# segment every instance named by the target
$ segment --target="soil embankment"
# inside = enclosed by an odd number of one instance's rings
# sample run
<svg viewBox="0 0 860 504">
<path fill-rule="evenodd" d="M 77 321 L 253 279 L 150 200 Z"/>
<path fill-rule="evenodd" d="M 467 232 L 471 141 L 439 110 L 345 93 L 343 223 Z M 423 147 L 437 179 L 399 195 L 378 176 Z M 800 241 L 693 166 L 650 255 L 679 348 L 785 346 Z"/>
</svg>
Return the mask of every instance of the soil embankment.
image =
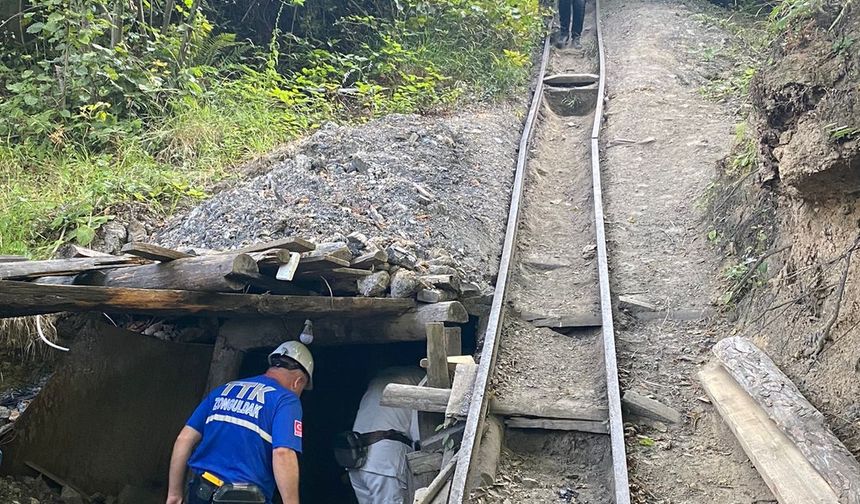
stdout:
<svg viewBox="0 0 860 504">
<path fill-rule="evenodd" d="M 769 61 L 752 82 L 750 127 L 757 163 L 745 174 L 732 173 L 727 161 L 712 208 L 715 228 L 719 231 L 728 266 L 762 260 L 749 283 L 742 286 L 749 293 L 737 302 L 737 332 L 748 337 L 764 349 L 812 403 L 826 415 L 832 429 L 856 456 L 860 453 L 860 379 L 860 263 L 856 254 L 860 230 L 860 98 L 857 91 L 860 80 L 860 14 L 848 4 L 828 7 L 781 36 L 772 45 Z"/>
</svg>

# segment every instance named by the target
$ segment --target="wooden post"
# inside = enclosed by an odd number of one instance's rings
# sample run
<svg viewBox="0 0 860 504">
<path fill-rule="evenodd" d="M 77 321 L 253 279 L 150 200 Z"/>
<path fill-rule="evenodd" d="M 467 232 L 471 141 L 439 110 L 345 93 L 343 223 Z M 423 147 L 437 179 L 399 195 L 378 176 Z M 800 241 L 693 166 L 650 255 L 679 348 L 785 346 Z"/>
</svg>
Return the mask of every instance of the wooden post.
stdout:
<svg viewBox="0 0 860 504">
<path fill-rule="evenodd" d="M 174 289 L 215 292 L 220 291 L 240 291 L 246 286 L 247 282 L 235 280 L 232 275 L 240 274 L 257 274 L 259 270 L 255 260 L 247 254 L 229 255 L 214 255 L 182 258 L 163 263 L 123 268 L 107 272 L 99 285 L 117 287 L 163 289 Z"/>
<path fill-rule="evenodd" d="M 206 394 L 210 392 L 215 388 L 221 385 L 237 378 L 241 367 L 244 356 L 244 352 L 232 347 L 224 332 L 219 331 L 213 351 L 209 374 L 207 381 Z"/>
<path fill-rule="evenodd" d="M 504 432 L 504 425 L 498 417 L 490 415 L 486 420 L 484 433 L 478 451 L 478 456 L 475 462 L 475 465 L 469 475 L 470 480 L 469 485 L 470 488 L 476 488 L 482 486 L 489 486 L 493 484 L 497 471 L 503 444 Z"/>
<path fill-rule="evenodd" d="M 461 335 L 462 331 L 460 327 L 446 327 L 445 330 L 447 346 L 447 356 L 456 356 L 463 355 L 462 346 L 462 337 Z"/>
<path fill-rule="evenodd" d="M 448 372 L 447 359 L 448 343 L 444 325 L 438 322 L 436 323 L 428 323 L 426 326 L 428 366 L 427 371 L 428 384 L 430 387 L 446 389 L 450 388 L 451 384 L 450 377 Z"/>
</svg>

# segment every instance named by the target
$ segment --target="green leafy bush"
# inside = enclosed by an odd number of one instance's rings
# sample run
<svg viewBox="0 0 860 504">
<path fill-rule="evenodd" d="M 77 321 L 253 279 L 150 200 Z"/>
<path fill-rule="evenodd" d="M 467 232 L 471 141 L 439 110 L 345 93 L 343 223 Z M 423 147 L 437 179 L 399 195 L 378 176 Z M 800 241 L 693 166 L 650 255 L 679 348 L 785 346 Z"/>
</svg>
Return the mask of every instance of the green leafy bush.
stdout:
<svg viewBox="0 0 860 504">
<path fill-rule="evenodd" d="M 0 36 L 0 252 L 48 256 L 64 241 L 89 244 L 97 228 L 111 218 L 118 203 L 139 202 L 168 214 L 185 199 L 202 198 L 213 182 L 231 175 L 230 167 L 315 128 L 324 120 L 363 120 L 389 112 L 423 112 L 447 105 L 465 95 L 489 99 L 510 92 L 527 79 L 530 56 L 543 28 L 537 0 L 408 0 L 377 7 L 376 2 L 321 0 L 303 7 L 303 1 L 261 1 L 254 26 L 270 26 L 266 44 L 255 43 L 233 34 L 244 30 L 235 2 L 204 4 L 198 0 L 140 0 L 30 0 L 24 12 L 15 13 Z M 301 6 L 306 19 L 295 27 Z"/>
</svg>

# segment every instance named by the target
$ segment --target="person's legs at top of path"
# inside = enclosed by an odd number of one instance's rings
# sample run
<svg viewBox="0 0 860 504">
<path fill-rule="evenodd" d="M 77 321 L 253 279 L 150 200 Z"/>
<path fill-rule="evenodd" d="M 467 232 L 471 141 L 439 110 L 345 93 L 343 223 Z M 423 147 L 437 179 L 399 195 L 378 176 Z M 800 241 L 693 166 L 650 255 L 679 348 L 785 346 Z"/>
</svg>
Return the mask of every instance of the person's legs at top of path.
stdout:
<svg viewBox="0 0 860 504">
<path fill-rule="evenodd" d="M 572 8 L 572 33 L 571 39 L 573 47 L 577 49 L 581 49 L 580 37 L 582 33 L 585 13 L 585 0 L 572 0 L 573 3 Z"/>
<path fill-rule="evenodd" d="M 558 0 L 560 30 L 556 42 L 556 46 L 560 48 L 564 47 L 567 43 L 570 36 L 570 32 L 572 8 L 572 0 Z"/>
</svg>

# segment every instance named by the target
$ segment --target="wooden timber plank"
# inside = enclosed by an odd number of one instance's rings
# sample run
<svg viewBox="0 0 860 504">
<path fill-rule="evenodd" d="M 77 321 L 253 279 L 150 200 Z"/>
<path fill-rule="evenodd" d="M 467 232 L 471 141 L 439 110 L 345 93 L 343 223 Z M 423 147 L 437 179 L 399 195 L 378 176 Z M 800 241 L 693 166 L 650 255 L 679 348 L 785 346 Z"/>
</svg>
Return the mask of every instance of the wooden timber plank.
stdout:
<svg viewBox="0 0 860 504">
<path fill-rule="evenodd" d="M 457 461 L 458 455 L 455 455 L 442 469 L 426 489 L 421 489 L 421 493 L 417 492 L 413 502 L 416 504 L 432 504 L 436 502 L 437 496 L 440 496 L 439 502 L 446 502 L 445 497 L 446 492 L 445 489 L 450 486 L 448 481 L 454 472 Z"/>
<path fill-rule="evenodd" d="M 234 250 L 219 252 L 222 253 L 247 253 L 258 252 L 270 249 L 284 249 L 293 252 L 308 252 L 313 250 L 317 247 L 314 243 L 297 237 L 288 237 L 282 239 L 254 244 Z"/>
<path fill-rule="evenodd" d="M 555 415 L 554 419 L 573 420 L 605 424 L 608 414 L 606 408 L 575 406 L 563 411 L 557 409 L 557 403 L 537 399 L 528 401 L 510 402 L 503 398 L 499 398 L 489 402 L 489 409 L 491 413 L 502 416 L 549 418 L 547 414 Z M 382 406 L 404 408 L 420 411 L 445 413 L 451 397 L 451 390 L 391 383 L 385 387 L 380 402 Z"/>
<path fill-rule="evenodd" d="M 215 254 L 176 259 L 166 262 L 123 268 L 106 272 L 103 278 L 91 281 L 78 281 L 85 284 L 114 287 L 187 290 L 216 292 L 227 291 L 240 291 L 248 285 L 244 280 L 236 279 L 236 275 L 260 273 L 254 258 L 246 254 Z"/>
<path fill-rule="evenodd" d="M 191 255 L 171 249 L 152 244 L 137 242 L 132 242 L 123 246 L 121 250 L 124 253 L 143 258 L 155 261 L 164 262 L 168 262 L 177 259 L 192 257 Z"/>
<path fill-rule="evenodd" d="M 770 419 L 780 428 L 832 488 L 844 504 L 860 504 L 860 464 L 828 427 L 824 415 L 808 401 L 794 384 L 763 351 L 746 338 L 730 337 L 722 340 L 714 346 L 713 351 L 723 366 L 732 377 L 762 408 Z"/>
<path fill-rule="evenodd" d="M 451 384 L 447 363 L 447 340 L 443 323 L 435 322 L 426 324 L 427 346 L 426 344 L 428 363 L 427 372 L 428 384 L 430 387 L 446 389 L 450 388 Z"/>
<path fill-rule="evenodd" d="M 68 244 L 68 250 L 71 253 L 65 257 L 82 258 L 114 257 L 118 257 L 117 256 L 107 253 L 94 250 L 88 248 L 73 244 Z"/>
<path fill-rule="evenodd" d="M 477 372 L 477 365 L 473 363 L 465 363 L 456 365 L 451 391 L 445 412 L 446 418 L 454 418 L 458 419 L 467 417 L 469 404 L 471 403 L 472 393 Z"/>
<path fill-rule="evenodd" d="M 557 430 L 586 432 L 597 434 L 609 434 L 608 425 L 606 421 L 601 422 L 586 420 L 576 420 L 560 419 L 538 418 L 510 417 L 505 422 L 507 426 L 511 428 L 530 429 Z"/>
<path fill-rule="evenodd" d="M 299 253 L 294 252 L 290 252 L 288 260 L 280 265 L 276 273 L 275 279 L 283 281 L 292 281 L 298 268 L 300 262 L 301 256 Z"/>
<path fill-rule="evenodd" d="M 140 265 L 148 262 L 140 258 L 111 256 L 112 257 L 78 258 L 37 261 L 27 261 L 0 263 L 0 280 L 22 280 L 45 276 L 62 276 L 74 274 L 94 269 L 116 268 Z"/>
<path fill-rule="evenodd" d="M 699 372 L 699 377 L 709 397 L 780 504 L 837 504 L 839 500 L 833 490 L 793 443 L 721 365 L 711 365 Z"/>
<path fill-rule="evenodd" d="M 447 357 L 447 361 L 448 367 L 450 372 L 453 372 L 458 364 L 475 364 L 474 358 L 470 355 L 450 355 Z M 419 362 L 419 366 L 424 369 L 427 369 L 428 363 L 428 358 L 422 358 Z"/>
<path fill-rule="evenodd" d="M 72 311 L 84 312 L 89 311 L 124 312 L 172 316 L 203 314 L 227 316 L 317 316 L 366 317 L 373 315 L 399 315 L 415 306 L 414 300 L 408 299 L 350 297 L 294 296 L 212 293 L 193 291 L 86 286 L 42 285 L 26 282 L 0 281 L 0 317 L 10 317 Z"/>
<path fill-rule="evenodd" d="M 449 502 L 456 504 L 465 502 L 469 493 L 467 488 L 469 472 L 471 468 L 473 455 L 477 454 L 488 405 L 487 389 L 494 370 L 503 320 L 503 312 L 508 283 L 516 250 L 516 242 L 529 148 L 542 96 L 542 81 L 546 68 L 549 52 L 549 36 L 544 41 L 541 63 L 537 78 L 537 83 L 519 145 L 517 164 L 511 196 L 511 200 L 496 285 L 486 331 L 483 336 L 483 345 L 480 362 L 462 444 L 458 456 L 458 461 L 452 481 Z"/>
<path fill-rule="evenodd" d="M 347 268 L 351 265 L 349 261 L 328 255 L 316 255 L 314 256 L 302 256 L 297 269 L 297 274 L 319 272 L 319 271 L 334 268 Z"/>
</svg>

